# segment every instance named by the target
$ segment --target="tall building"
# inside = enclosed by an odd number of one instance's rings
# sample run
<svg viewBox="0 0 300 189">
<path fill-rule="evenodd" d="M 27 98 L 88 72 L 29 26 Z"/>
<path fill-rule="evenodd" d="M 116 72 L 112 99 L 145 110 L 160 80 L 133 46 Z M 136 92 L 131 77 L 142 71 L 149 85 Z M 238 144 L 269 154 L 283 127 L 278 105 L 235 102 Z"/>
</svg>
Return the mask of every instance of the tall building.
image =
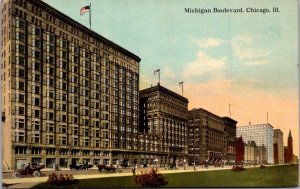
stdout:
<svg viewBox="0 0 300 189">
<path fill-rule="evenodd" d="M 197 109 L 193 109 L 189 111 L 189 122 L 188 126 L 189 146 L 189 162 L 201 163 L 206 160 L 213 162 L 217 162 L 221 160 L 234 161 L 236 156 L 235 147 L 236 121 L 230 118 L 226 117 L 220 117 L 204 109 L 201 108 Z"/>
<path fill-rule="evenodd" d="M 293 154 L 293 141 L 291 133 L 291 131 L 289 131 L 288 139 L 287 141 L 288 145 L 286 146 L 284 146 L 284 163 L 290 163 L 292 162 Z"/>
<path fill-rule="evenodd" d="M 267 162 L 271 164 L 275 163 L 274 162 L 273 157 L 274 156 L 273 153 L 273 126 L 268 123 L 267 124 L 263 124 L 251 125 L 237 127 L 237 131 L 236 136 L 239 137 L 242 135 L 243 138 L 245 143 L 248 143 L 248 141 L 255 141 L 255 142 L 257 146 L 261 146 L 264 145 L 267 151 Z"/>
<path fill-rule="evenodd" d="M 274 163 L 277 164 L 283 164 L 284 162 L 284 151 L 283 138 L 283 134 L 281 130 L 279 129 L 274 129 L 274 140 L 273 138 L 274 146 Z"/>
<path fill-rule="evenodd" d="M 2 59 L 1 63 L 2 97 L 2 121 L 3 169 L 16 169 L 27 163 L 35 164 L 44 163 L 48 168 L 58 163 L 60 167 L 67 167 L 72 163 L 77 163 L 85 160 L 93 164 L 103 163 L 107 164 L 119 162 L 125 157 L 133 159 L 138 150 L 138 133 L 139 67 L 140 58 L 127 50 L 85 27 L 69 17 L 43 2 L 38 0 L 7 0 L 1 2 L 2 34 L 1 42 L 2 46 L 1 53 Z"/>
<path fill-rule="evenodd" d="M 188 151 L 187 150 L 188 139 L 187 138 L 187 127 L 188 105 L 188 99 L 162 86 L 158 82 L 158 85 L 145 89 L 140 91 L 140 132 L 144 133 L 149 136 L 154 135 L 157 137 L 157 141 L 154 141 L 154 147 L 148 149 L 150 150 L 158 155 L 158 160 L 161 165 L 166 165 L 170 163 L 177 163 L 181 161 L 187 160 Z"/>
</svg>

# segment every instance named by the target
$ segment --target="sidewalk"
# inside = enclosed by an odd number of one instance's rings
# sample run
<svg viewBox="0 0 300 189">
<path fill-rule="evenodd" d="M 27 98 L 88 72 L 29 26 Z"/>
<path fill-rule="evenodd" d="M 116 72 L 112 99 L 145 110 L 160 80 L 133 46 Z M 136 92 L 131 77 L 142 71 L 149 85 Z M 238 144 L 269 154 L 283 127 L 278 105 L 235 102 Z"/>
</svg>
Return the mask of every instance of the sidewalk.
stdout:
<svg viewBox="0 0 300 189">
<path fill-rule="evenodd" d="M 73 175 L 75 179 L 83 179 L 100 178 L 113 177 L 132 176 L 131 170 L 130 169 L 126 169 L 126 170 L 120 173 L 106 173 L 108 174 L 99 173 L 91 174 Z M 12 184 L 25 183 L 37 183 L 46 182 L 48 179 L 48 175 L 52 173 L 49 171 L 50 172 L 43 177 L 17 178 L 10 178 L 2 179 L 3 183 L 10 185 Z M 165 168 L 158 168 L 158 172 L 164 174 L 176 173 L 189 172 L 194 172 L 194 167 L 187 167 L 185 171 L 184 168 L 180 167 L 179 169 L 173 170 L 165 170 Z M 206 171 L 221 170 L 230 169 L 233 167 L 231 166 L 225 166 L 224 168 L 220 167 L 209 167 L 208 169 L 201 167 L 196 167 L 196 171 Z M 144 172 L 151 169 L 152 168 L 143 169 L 145 168 L 137 168 L 136 172 L 138 175 L 142 171 Z M 45 173 L 44 170 L 43 173 Z"/>
</svg>

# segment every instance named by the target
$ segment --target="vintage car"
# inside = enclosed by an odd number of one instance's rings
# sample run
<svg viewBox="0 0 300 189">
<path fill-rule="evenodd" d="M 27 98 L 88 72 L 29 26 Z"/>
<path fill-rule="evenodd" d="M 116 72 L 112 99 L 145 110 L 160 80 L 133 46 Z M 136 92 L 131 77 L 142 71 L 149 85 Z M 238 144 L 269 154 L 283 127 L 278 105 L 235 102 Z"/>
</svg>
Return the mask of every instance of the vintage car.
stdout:
<svg viewBox="0 0 300 189">
<path fill-rule="evenodd" d="M 116 168 L 111 165 L 110 166 L 102 165 L 101 164 L 97 166 L 99 171 L 99 172 L 106 173 L 112 172 L 116 172 Z"/>
<path fill-rule="evenodd" d="M 78 163 L 80 164 L 72 164 L 69 166 L 72 171 L 73 169 L 76 170 L 86 170 L 91 169 L 93 165 L 89 164 L 82 164 Z"/>
<path fill-rule="evenodd" d="M 36 177 L 40 177 L 41 175 L 41 171 L 39 171 L 45 167 L 45 165 L 40 165 L 31 167 L 30 165 L 28 166 L 23 169 L 18 169 L 13 172 L 14 176 L 18 178 L 20 178 L 22 174 L 23 175 L 32 175 Z"/>
</svg>

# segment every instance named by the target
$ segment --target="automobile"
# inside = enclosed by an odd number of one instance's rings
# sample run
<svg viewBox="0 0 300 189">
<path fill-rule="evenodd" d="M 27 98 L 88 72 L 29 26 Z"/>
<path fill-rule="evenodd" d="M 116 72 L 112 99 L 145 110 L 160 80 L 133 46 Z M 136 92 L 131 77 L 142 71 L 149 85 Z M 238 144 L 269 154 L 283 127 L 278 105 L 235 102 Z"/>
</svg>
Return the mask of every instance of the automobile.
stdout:
<svg viewBox="0 0 300 189">
<path fill-rule="evenodd" d="M 97 166 L 99 171 L 100 172 L 105 173 L 112 172 L 116 172 L 116 168 L 111 165 L 109 166 L 103 165 L 101 164 Z"/>
<path fill-rule="evenodd" d="M 32 168 L 29 164 L 28 166 L 22 169 L 18 169 L 13 172 L 13 174 L 16 178 L 20 178 L 22 174 L 23 175 L 27 175 L 29 174 L 34 176 L 35 177 L 40 177 L 41 175 L 41 169 L 42 169 L 46 166 L 44 165 L 32 166 Z"/>
<path fill-rule="evenodd" d="M 121 167 L 124 168 L 130 167 L 129 166 L 127 162 L 123 162 L 122 164 L 121 162 Z"/>
<path fill-rule="evenodd" d="M 84 164 L 78 163 L 80 164 L 72 164 L 69 166 L 72 171 L 72 169 L 77 170 L 86 170 L 91 169 L 93 165 L 89 164 Z"/>
<path fill-rule="evenodd" d="M 147 168 L 149 166 L 146 164 L 141 164 L 140 167 L 143 168 Z"/>
</svg>

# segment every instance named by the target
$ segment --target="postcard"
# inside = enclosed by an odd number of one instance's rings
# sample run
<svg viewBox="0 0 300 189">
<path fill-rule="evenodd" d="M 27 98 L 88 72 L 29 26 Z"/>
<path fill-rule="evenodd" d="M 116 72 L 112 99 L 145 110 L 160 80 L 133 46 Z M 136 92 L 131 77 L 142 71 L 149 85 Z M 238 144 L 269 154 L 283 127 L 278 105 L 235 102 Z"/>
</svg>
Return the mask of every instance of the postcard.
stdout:
<svg viewBox="0 0 300 189">
<path fill-rule="evenodd" d="M 123 0 L 2 0 L 1 5 L 1 133 L 2 187 L 7 188 L 46 188 L 59 186 L 71 188 L 184 187 L 299 187 L 299 74 L 298 2 L 294 0 L 285 1 L 281 0 L 210 0 L 151 0 L 147 1 Z"/>
</svg>

